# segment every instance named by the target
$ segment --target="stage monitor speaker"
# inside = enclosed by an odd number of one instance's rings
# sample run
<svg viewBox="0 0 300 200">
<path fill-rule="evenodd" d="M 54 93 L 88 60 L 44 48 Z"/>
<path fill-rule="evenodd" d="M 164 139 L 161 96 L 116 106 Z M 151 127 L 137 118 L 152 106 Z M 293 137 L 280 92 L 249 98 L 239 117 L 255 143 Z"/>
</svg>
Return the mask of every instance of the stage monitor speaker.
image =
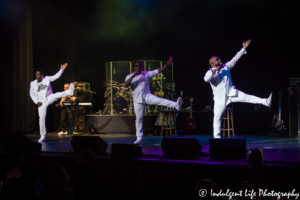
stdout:
<svg viewBox="0 0 300 200">
<path fill-rule="evenodd" d="M 112 144 L 111 149 L 111 157 L 114 158 L 140 158 L 142 155 L 142 147 L 137 145 L 131 144 Z"/>
<path fill-rule="evenodd" d="M 211 159 L 242 159 L 246 158 L 246 138 L 210 138 L 209 141 L 209 152 Z"/>
<path fill-rule="evenodd" d="M 167 158 L 172 158 L 189 159 L 194 158 L 200 156 L 202 151 L 202 147 L 197 140 L 193 137 L 163 137 L 162 144 L 161 142 L 161 147 L 163 151 L 164 156 Z"/>
<path fill-rule="evenodd" d="M 106 153 L 107 148 L 108 144 L 103 139 L 98 136 L 73 136 L 71 141 L 71 145 L 73 149 L 76 154 L 81 150 L 88 149 L 95 153 L 97 155 L 102 155 Z"/>
<path fill-rule="evenodd" d="M 38 143 L 39 142 L 34 142 L 24 135 L 2 135 L 1 139 L 0 140 L 3 150 L 3 151 L 8 152 L 13 152 L 15 153 L 26 154 L 41 153 L 42 148 L 42 144 Z"/>
</svg>

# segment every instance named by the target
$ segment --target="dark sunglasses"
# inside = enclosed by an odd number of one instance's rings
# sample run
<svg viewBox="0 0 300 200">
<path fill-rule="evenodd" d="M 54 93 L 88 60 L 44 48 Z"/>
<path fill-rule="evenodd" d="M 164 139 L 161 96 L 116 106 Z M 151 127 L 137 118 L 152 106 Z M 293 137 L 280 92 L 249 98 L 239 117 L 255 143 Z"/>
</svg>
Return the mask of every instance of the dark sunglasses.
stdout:
<svg viewBox="0 0 300 200">
<path fill-rule="evenodd" d="M 219 61 L 221 59 L 217 58 L 216 61 Z"/>
<path fill-rule="evenodd" d="M 134 65 L 137 66 L 142 66 L 140 65 Z"/>
</svg>

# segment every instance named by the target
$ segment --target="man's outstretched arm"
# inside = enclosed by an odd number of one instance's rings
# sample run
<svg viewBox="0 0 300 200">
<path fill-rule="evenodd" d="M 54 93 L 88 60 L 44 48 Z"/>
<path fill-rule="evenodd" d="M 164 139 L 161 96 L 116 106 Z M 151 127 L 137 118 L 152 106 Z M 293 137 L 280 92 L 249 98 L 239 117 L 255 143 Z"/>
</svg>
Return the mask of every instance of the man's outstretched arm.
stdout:
<svg viewBox="0 0 300 200">
<path fill-rule="evenodd" d="M 232 69 L 237 62 L 241 57 L 242 55 L 247 53 L 246 49 L 251 42 L 251 40 L 249 39 L 245 42 L 243 42 L 243 48 L 231 59 L 233 60 L 231 60 L 225 64 L 229 69 L 230 70 Z"/>
<path fill-rule="evenodd" d="M 67 67 L 68 63 L 65 63 L 63 66 L 61 63 L 61 69 L 58 71 L 60 72 L 58 72 L 54 75 L 53 76 L 49 76 L 50 81 L 52 82 L 58 79 L 62 74 L 65 68 Z"/>
<path fill-rule="evenodd" d="M 159 73 L 163 71 L 168 67 L 166 66 L 170 66 L 173 62 L 173 57 L 170 57 L 167 63 L 165 63 L 167 64 L 161 67 L 157 68 L 158 72 Z"/>
<path fill-rule="evenodd" d="M 147 73 L 147 77 L 150 79 L 156 76 L 163 71 L 169 66 L 173 63 L 173 57 L 170 57 L 167 63 L 163 66 L 156 69 L 152 71 L 150 71 Z"/>
</svg>

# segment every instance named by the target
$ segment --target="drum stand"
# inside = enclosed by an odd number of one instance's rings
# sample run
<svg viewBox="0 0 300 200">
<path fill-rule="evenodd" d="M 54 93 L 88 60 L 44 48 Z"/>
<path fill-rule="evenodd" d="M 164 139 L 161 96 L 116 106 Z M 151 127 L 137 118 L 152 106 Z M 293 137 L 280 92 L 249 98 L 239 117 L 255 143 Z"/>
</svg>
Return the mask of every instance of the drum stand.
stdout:
<svg viewBox="0 0 300 200">
<path fill-rule="evenodd" d="M 66 129 L 66 130 L 69 134 L 70 130 L 66 127 L 63 127 L 63 124 L 61 124 L 59 128 L 54 132 L 58 133 L 60 129 L 61 131 L 63 128 Z"/>
</svg>

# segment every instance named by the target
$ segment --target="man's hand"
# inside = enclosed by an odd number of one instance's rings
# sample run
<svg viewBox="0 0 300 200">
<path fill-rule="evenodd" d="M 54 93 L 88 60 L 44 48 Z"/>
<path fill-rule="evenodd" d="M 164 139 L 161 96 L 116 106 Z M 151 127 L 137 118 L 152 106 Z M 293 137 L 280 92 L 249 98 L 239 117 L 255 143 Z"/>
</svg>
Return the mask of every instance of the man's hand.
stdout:
<svg viewBox="0 0 300 200">
<path fill-rule="evenodd" d="M 134 77 L 139 74 L 139 71 L 135 71 L 133 75 L 133 77 Z"/>
<path fill-rule="evenodd" d="M 63 70 L 67 67 L 68 63 L 65 63 L 63 66 L 61 63 L 61 69 Z"/>
<path fill-rule="evenodd" d="M 170 57 L 166 65 L 168 65 L 168 66 L 172 64 L 173 62 L 173 57 Z"/>
<path fill-rule="evenodd" d="M 160 67 L 157 69 L 160 74 L 163 70 L 165 70 L 167 66 L 171 65 L 173 62 L 173 57 L 170 57 L 168 61 L 164 66 Z"/>
<path fill-rule="evenodd" d="M 60 102 L 61 103 L 63 103 L 66 99 L 66 97 L 63 97 Z"/>
<path fill-rule="evenodd" d="M 219 66 L 215 68 L 212 73 L 215 74 L 215 72 L 219 70 L 221 68 Z"/>
<path fill-rule="evenodd" d="M 70 97 L 70 101 L 75 102 L 76 101 L 76 97 Z"/>
<path fill-rule="evenodd" d="M 37 105 L 39 108 L 42 104 L 42 102 L 38 102 Z"/>
<path fill-rule="evenodd" d="M 244 40 L 243 44 L 243 48 L 246 49 L 251 42 L 251 39 L 249 39 L 245 42 Z"/>
</svg>

